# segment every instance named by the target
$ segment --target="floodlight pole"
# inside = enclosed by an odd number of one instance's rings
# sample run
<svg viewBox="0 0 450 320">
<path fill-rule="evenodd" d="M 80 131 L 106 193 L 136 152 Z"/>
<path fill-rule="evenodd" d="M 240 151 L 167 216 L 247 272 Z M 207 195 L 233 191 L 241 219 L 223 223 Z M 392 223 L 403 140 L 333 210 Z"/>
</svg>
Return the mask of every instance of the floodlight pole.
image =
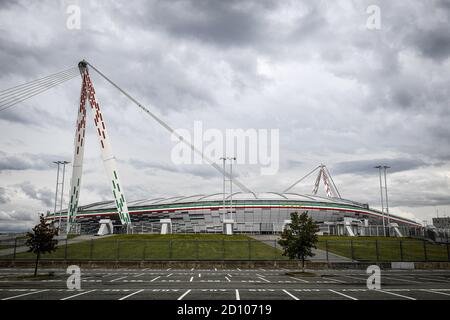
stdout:
<svg viewBox="0 0 450 320">
<path fill-rule="evenodd" d="M 230 219 L 233 219 L 233 215 L 232 198 L 233 194 L 232 190 L 233 184 L 233 175 L 232 170 L 233 160 L 236 160 L 236 157 L 231 157 L 227 159 L 231 160 L 230 161 Z"/>
<path fill-rule="evenodd" d="M 54 212 L 54 216 L 56 213 L 57 206 L 58 192 L 59 179 L 60 165 L 60 161 L 54 161 L 53 163 L 57 164 L 57 178 L 55 191 L 55 195 Z"/>
<path fill-rule="evenodd" d="M 373 167 L 379 169 L 379 177 L 380 187 L 381 205 L 382 216 L 383 226 L 383 233 L 385 237 L 386 235 L 385 223 L 384 208 L 384 203 L 383 198 L 382 185 L 381 170 L 382 166 L 380 165 L 375 167 Z"/>
<path fill-rule="evenodd" d="M 224 157 L 221 157 L 220 160 L 223 160 L 223 221 L 224 221 L 226 217 L 226 213 L 225 196 L 225 192 L 226 178 L 225 163 L 227 159 L 225 155 Z"/>
<path fill-rule="evenodd" d="M 61 222 L 62 210 L 63 204 L 64 186 L 65 168 L 66 164 L 67 164 L 71 163 L 67 161 L 64 161 L 60 163 L 64 164 L 63 165 L 63 170 L 61 192 L 61 199 L 60 203 L 59 220 L 58 227 L 61 231 Z"/>
<path fill-rule="evenodd" d="M 388 225 L 390 224 L 390 219 L 389 208 L 388 199 L 387 182 L 386 174 L 387 170 L 388 169 L 391 167 L 384 165 L 383 168 L 384 168 L 384 172 L 385 188 L 385 193 L 386 205 L 386 209 Z"/>
</svg>

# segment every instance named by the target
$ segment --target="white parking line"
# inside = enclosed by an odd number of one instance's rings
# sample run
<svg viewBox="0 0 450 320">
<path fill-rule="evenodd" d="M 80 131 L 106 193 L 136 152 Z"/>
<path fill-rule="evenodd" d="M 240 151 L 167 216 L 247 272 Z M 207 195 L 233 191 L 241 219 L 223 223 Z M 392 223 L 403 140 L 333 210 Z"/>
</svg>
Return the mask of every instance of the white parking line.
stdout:
<svg viewBox="0 0 450 320">
<path fill-rule="evenodd" d="M 299 300 L 299 298 L 298 298 L 287 291 L 283 289 L 282 291 L 284 292 L 295 300 Z"/>
<path fill-rule="evenodd" d="M 198 275 L 199 279 L 201 276 L 200 272 Z"/>
<path fill-rule="evenodd" d="M 214 268 L 215 271 L 217 271 L 217 268 Z"/>
<path fill-rule="evenodd" d="M 142 274 L 138 274 L 133 277 L 139 277 L 145 274 L 146 273 L 140 273 Z"/>
<path fill-rule="evenodd" d="M 49 289 L 44 289 L 46 290 L 35 291 L 19 295 L 5 298 L 1 299 L 2 300 L 8 300 L 20 297 L 29 295 L 38 293 L 46 291 L 49 291 Z"/>
<path fill-rule="evenodd" d="M 431 278 L 417 277 L 417 279 L 427 280 L 431 280 L 441 282 L 448 282 L 446 283 L 450 282 L 450 281 L 444 280 L 445 279 L 435 278 Z"/>
<path fill-rule="evenodd" d="M 241 269 L 239 268 L 235 268 L 239 271 L 241 271 Z"/>
<path fill-rule="evenodd" d="M 385 291 L 380 289 L 377 289 L 373 291 L 377 291 L 393 295 L 408 299 L 412 300 L 416 300 L 417 299 L 407 296 L 401 295 L 396 293 Z"/>
<path fill-rule="evenodd" d="M 236 300 L 240 300 L 240 296 L 239 291 L 238 289 L 235 290 L 236 296 Z"/>
<path fill-rule="evenodd" d="M 189 271 L 194 271 L 194 268 L 193 268 Z"/>
<path fill-rule="evenodd" d="M 382 277 L 394 280 L 406 282 L 413 283 L 421 283 L 423 282 L 417 281 L 404 279 L 396 278 L 389 276 L 385 276 L 385 275 Z"/>
<path fill-rule="evenodd" d="M 260 279 L 266 282 L 270 283 L 270 281 L 262 277 L 257 277 Z"/>
<path fill-rule="evenodd" d="M 450 294 L 448 293 L 441 292 L 432 290 L 422 289 L 420 290 L 425 291 L 427 292 L 440 294 L 448 296 L 450 296 Z"/>
<path fill-rule="evenodd" d="M 340 283 L 346 283 L 346 281 L 334 279 L 335 278 L 328 278 L 328 277 L 325 279 L 333 281 Z"/>
<path fill-rule="evenodd" d="M 358 300 L 357 298 L 350 296 L 334 290 L 330 289 L 327 289 L 330 291 L 336 294 L 343 296 L 352 300 Z"/>
<path fill-rule="evenodd" d="M 226 275 L 231 278 L 232 276 L 229 274 Z"/>
<path fill-rule="evenodd" d="M 165 277 L 169 277 L 174 274 L 172 273 L 171 273 Z"/>
<path fill-rule="evenodd" d="M 188 290 L 184 293 L 184 294 L 180 296 L 177 300 L 181 300 L 192 290 L 190 289 Z"/>
<path fill-rule="evenodd" d="M 165 270 L 167 271 L 172 270 L 170 269 L 172 268 L 168 268 L 168 269 Z"/>
<path fill-rule="evenodd" d="M 127 276 L 122 277 L 118 278 L 117 278 L 110 281 L 110 282 L 114 282 L 119 280 L 127 278 Z"/>
<path fill-rule="evenodd" d="M 149 282 L 152 282 L 156 280 L 162 276 L 158 276 L 156 277 Z"/>
<path fill-rule="evenodd" d="M 225 279 L 229 282 L 231 282 L 231 280 L 227 277 L 225 275 Z"/>
<path fill-rule="evenodd" d="M 256 276 L 260 277 L 264 277 L 264 276 L 257 273 L 256 272 Z"/>
<path fill-rule="evenodd" d="M 194 277 L 193 276 L 190 278 L 190 282 L 192 282 Z"/>
<path fill-rule="evenodd" d="M 350 278 L 362 281 L 366 281 L 366 279 L 352 276 L 344 275 L 342 275 L 340 276 Z"/>
<path fill-rule="evenodd" d="M 305 283 L 309 283 L 309 281 L 302 279 L 291 277 L 289 277 L 289 278 L 300 281 Z"/>
<path fill-rule="evenodd" d="M 121 298 L 118 300 L 124 300 L 130 297 L 143 291 L 144 291 L 144 289 L 140 289 L 142 290 L 139 290 L 135 292 Z"/>
<path fill-rule="evenodd" d="M 73 295 L 65 298 L 59 299 L 62 300 L 66 300 L 82 295 L 95 291 L 97 290 L 95 289 L 91 290 L 85 292 L 82 292 L 78 294 Z"/>
</svg>

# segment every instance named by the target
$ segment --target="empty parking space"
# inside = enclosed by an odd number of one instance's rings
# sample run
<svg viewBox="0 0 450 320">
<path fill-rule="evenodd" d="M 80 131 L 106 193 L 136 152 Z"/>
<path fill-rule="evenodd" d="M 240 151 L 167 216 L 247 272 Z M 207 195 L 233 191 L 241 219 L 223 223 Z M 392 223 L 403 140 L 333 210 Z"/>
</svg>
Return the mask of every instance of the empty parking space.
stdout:
<svg viewBox="0 0 450 320">
<path fill-rule="evenodd" d="M 362 270 L 351 270 L 339 271 L 333 270 L 309 271 L 308 275 L 287 274 L 287 270 L 275 269 L 259 269 L 245 270 L 241 269 L 199 268 L 178 269 L 166 268 L 161 270 L 149 269 L 81 270 L 81 290 L 68 290 L 66 285 L 67 275 L 64 270 L 52 270 L 53 274 L 46 279 L 26 280 L 19 277 L 31 274 L 33 270 L 2 270 L 0 284 L 0 299 L 15 300 L 153 300 L 159 299 L 170 300 L 284 300 L 450 300 L 450 271 L 441 270 L 437 271 L 404 271 L 382 270 L 381 277 L 382 282 L 381 290 L 369 290 L 366 285 L 368 275 Z"/>
</svg>

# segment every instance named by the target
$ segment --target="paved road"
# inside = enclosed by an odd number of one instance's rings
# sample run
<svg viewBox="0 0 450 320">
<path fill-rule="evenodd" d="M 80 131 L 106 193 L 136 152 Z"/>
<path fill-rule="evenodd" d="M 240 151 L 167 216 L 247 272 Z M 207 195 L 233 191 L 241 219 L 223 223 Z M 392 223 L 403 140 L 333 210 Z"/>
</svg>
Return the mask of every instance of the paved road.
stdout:
<svg viewBox="0 0 450 320">
<path fill-rule="evenodd" d="M 277 269 L 269 270 L 263 269 L 251 270 L 229 269 L 197 269 L 173 270 L 169 268 L 165 270 L 138 269 L 102 270 L 82 270 L 81 290 L 68 290 L 66 286 L 67 275 L 61 270 L 54 270 L 55 276 L 51 280 L 25 281 L 16 279 L 25 274 L 30 274 L 33 270 L 17 269 L 0 269 L 0 300 L 135 300 L 161 300 L 276 300 L 283 299 L 300 300 L 450 300 L 450 270 L 422 271 L 382 271 L 382 283 L 381 290 L 369 290 L 366 286 L 366 275 L 364 271 L 313 271 L 317 274 L 312 277 L 295 278 L 286 274 L 287 269 Z"/>
</svg>

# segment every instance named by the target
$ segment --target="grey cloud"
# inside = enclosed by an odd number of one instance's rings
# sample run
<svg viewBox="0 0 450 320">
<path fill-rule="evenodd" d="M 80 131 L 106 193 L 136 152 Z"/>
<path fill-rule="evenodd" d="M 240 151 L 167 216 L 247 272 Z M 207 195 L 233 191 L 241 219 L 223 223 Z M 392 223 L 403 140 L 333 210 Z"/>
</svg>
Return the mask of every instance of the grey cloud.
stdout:
<svg viewBox="0 0 450 320">
<path fill-rule="evenodd" d="M 264 13 L 268 13 L 276 7 L 276 2 L 270 1 L 227 1 L 227 2 L 216 0 L 213 1 L 202 0 L 198 1 L 186 1 L 154 2 L 152 6 L 144 5 L 144 14 L 141 15 L 141 22 L 164 30 L 169 34 L 177 38 L 197 40 L 210 44 L 229 47 L 238 46 L 246 46 L 262 39 L 265 34 L 266 26 L 265 17 Z"/>
<path fill-rule="evenodd" d="M 183 174 L 188 174 L 192 175 L 206 179 L 220 176 L 220 173 L 210 166 L 211 165 L 205 164 L 201 165 L 197 164 L 189 165 L 175 165 L 163 163 L 158 162 L 144 161 L 137 159 L 131 159 L 127 162 L 136 169 L 143 170 L 155 170 L 153 169 L 169 172 Z"/>
<path fill-rule="evenodd" d="M 51 169 L 57 167 L 51 162 L 64 158 L 69 158 L 56 155 L 42 154 L 32 154 L 28 153 L 16 154 L 10 154 L 0 151 L 0 173 L 3 171 L 11 171 L 34 170 L 46 170 Z"/>
<path fill-rule="evenodd" d="M 48 189 L 47 188 L 43 188 L 39 189 L 37 188 L 29 182 L 25 182 L 23 183 L 15 186 L 17 187 L 29 197 L 32 199 L 41 201 L 43 203 L 48 207 L 51 207 L 54 202 L 54 193 Z"/>
<path fill-rule="evenodd" d="M 9 202 L 10 200 L 10 199 L 6 193 L 6 189 L 2 187 L 0 187 L 0 204 L 4 204 Z"/>
<path fill-rule="evenodd" d="M 450 25 L 447 20 L 447 23 L 442 23 L 428 30 L 416 30 L 412 36 L 410 36 L 411 42 L 421 53 L 430 58 L 440 61 L 447 59 L 450 55 L 450 36 L 449 29 Z"/>
<path fill-rule="evenodd" d="M 419 167 L 428 165 L 427 163 L 421 160 L 417 159 L 375 159 L 373 160 L 365 160 L 349 161 L 337 163 L 332 166 L 332 172 L 338 174 L 347 174 L 372 175 L 377 174 L 377 169 L 373 168 L 378 165 L 386 165 L 392 167 L 388 171 L 392 173 L 397 172 L 405 171 L 415 169 Z"/>
</svg>

